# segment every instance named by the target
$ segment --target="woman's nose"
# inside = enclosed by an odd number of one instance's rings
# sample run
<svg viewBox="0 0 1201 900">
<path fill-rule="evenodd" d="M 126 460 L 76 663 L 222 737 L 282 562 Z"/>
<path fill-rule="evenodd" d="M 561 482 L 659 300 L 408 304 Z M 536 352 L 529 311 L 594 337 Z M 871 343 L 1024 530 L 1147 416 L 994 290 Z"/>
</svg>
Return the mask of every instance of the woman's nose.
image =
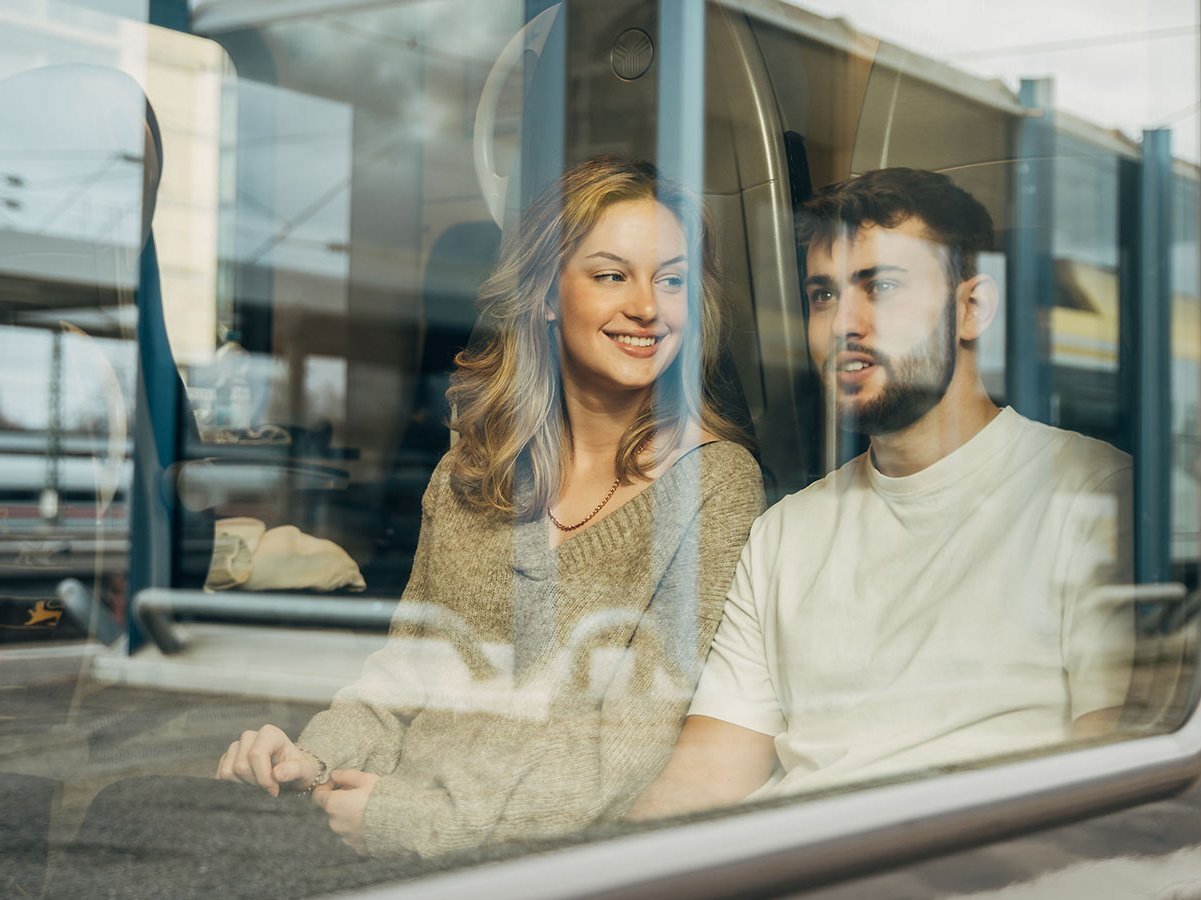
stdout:
<svg viewBox="0 0 1201 900">
<path fill-rule="evenodd" d="M 636 280 L 631 282 L 631 287 L 627 296 L 626 313 L 628 317 L 641 321 L 654 320 L 658 315 L 658 298 L 653 283 Z"/>
</svg>

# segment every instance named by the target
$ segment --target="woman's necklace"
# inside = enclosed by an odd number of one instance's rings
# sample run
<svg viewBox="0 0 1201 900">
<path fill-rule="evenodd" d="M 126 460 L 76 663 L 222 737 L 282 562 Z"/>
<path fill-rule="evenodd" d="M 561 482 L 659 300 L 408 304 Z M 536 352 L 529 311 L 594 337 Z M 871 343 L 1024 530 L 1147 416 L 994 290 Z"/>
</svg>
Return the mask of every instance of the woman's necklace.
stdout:
<svg viewBox="0 0 1201 900">
<path fill-rule="evenodd" d="M 583 526 L 593 519 L 605 506 L 614 494 L 619 486 L 620 482 L 620 476 L 613 483 L 599 504 L 583 519 L 579 522 L 573 525 L 567 525 L 559 521 L 553 514 L 548 507 L 547 513 L 552 523 L 560 530 L 566 532 L 573 531 Z"/>
<path fill-rule="evenodd" d="M 581 528 L 593 519 L 607 504 L 620 486 L 620 475 L 613 483 L 598 505 L 583 519 L 574 525 L 567 525 L 561 522 L 556 518 L 548 507 L 547 514 L 553 524 L 561 531 L 570 532 Z M 634 453 L 635 457 L 644 450 L 649 444 L 652 437 L 648 435 L 635 449 Z"/>
</svg>

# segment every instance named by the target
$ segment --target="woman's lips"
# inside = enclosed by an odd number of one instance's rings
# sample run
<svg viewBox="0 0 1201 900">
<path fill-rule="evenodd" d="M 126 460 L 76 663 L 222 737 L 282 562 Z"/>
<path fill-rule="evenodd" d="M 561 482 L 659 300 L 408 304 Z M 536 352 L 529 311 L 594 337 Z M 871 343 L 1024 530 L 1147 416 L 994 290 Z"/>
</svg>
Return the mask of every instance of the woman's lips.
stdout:
<svg viewBox="0 0 1201 900">
<path fill-rule="evenodd" d="M 654 356 L 660 343 L 666 335 L 646 335 L 608 334 L 609 339 L 620 349 L 625 353 L 636 358 L 648 358 Z"/>
</svg>

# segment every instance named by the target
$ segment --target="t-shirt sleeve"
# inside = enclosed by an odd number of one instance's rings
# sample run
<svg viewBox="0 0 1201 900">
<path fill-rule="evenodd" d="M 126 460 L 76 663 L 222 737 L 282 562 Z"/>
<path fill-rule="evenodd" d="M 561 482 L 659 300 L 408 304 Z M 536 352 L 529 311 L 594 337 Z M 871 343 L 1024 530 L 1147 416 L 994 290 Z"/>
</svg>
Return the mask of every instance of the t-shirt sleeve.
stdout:
<svg viewBox="0 0 1201 900">
<path fill-rule="evenodd" d="M 769 574 L 758 563 L 763 557 L 769 560 L 773 557 L 762 518 L 752 530 L 751 536 L 740 557 L 718 629 L 688 714 L 706 716 L 772 736 L 782 733 L 787 727 L 767 662 L 767 649 L 760 613 L 765 597 L 759 596 L 767 591 Z"/>
<path fill-rule="evenodd" d="M 1115 471 L 1075 499 L 1068 526 L 1075 537 L 1065 576 L 1062 640 L 1062 654 L 1069 684 L 1072 720 L 1091 712 L 1123 705 L 1129 687 L 1135 642 L 1134 600 L 1130 587 L 1133 571 L 1132 473 L 1128 466 Z"/>
</svg>

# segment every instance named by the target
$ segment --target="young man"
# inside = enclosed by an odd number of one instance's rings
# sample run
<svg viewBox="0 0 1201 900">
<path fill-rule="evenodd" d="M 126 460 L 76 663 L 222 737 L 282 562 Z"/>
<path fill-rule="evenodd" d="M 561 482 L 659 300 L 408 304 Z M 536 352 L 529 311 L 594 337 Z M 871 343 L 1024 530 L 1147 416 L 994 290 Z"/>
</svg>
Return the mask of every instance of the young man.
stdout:
<svg viewBox="0 0 1201 900">
<path fill-rule="evenodd" d="M 644 818 L 850 781 L 1038 747 L 1111 729 L 1127 689 L 1134 634 L 1132 613 L 1118 591 L 1098 589 L 1129 581 L 1129 458 L 1106 444 L 1028 420 L 991 402 L 979 376 L 978 341 L 998 310 L 998 287 L 976 268 L 976 255 L 992 243 L 992 222 L 981 204 L 943 175 L 906 169 L 874 171 L 826 188 L 808 203 L 800 240 L 806 245 L 810 351 L 839 420 L 870 437 L 870 451 L 769 510 L 752 528 L 688 720 L 665 770 L 638 800 L 630 816 Z"/>
</svg>

